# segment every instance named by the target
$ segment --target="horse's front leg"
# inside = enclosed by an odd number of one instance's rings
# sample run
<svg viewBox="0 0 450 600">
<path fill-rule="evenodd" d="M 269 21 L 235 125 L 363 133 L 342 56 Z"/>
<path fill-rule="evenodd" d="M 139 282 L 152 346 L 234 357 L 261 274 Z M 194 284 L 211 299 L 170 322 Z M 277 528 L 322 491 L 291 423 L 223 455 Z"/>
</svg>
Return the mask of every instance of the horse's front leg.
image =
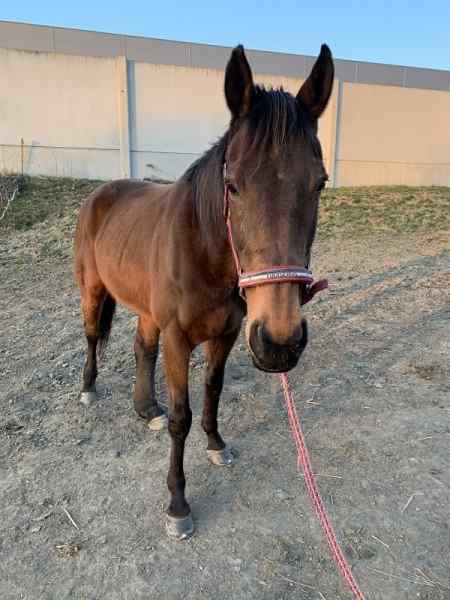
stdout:
<svg viewBox="0 0 450 600">
<path fill-rule="evenodd" d="M 177 324 L 173 323 L 164 332 L 164 362 L 169 395 L 169 422 L 168 427 L 171 438 L 170 465 L 167 480 L 168 487 L 170 492 L 170 501 L 167 513 L 166 528 L 169 536 L 179 540 L 187 538 L 193 533 L 194 527 L 189 505 L 185 497 L 185 478 L 183 464 L 185 442 L 191 426 L 192 414 L 189 404 L 188 383 L 189 358 L 191 353 L 191 348 L 187 340 Z"/>
<path fill-rule="evenodd" d="M 224 466 L 228 466 L 232 464 L 233 458 L 231 451 L 226 445 L 218 431 L 217 417 L 218 413 L 218 406 L 224 378 L 225 363 L 239 333 L 239 329 L 228 334 L 208 341 L 205 345 L 206 362 L 205 393 L 204 404 L 202 418 L 202 426 L 208 438 L 207 452 L 209 460 L 215 465 Z"/>
</svg>

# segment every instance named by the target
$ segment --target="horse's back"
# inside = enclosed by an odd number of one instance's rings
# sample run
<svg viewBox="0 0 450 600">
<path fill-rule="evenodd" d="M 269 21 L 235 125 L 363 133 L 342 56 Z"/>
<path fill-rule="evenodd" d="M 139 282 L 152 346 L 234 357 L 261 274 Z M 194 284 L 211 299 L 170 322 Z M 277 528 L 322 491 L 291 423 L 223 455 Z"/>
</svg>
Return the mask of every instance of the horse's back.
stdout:
<svg viewBox="0 0 450 600">
<path fill-rule="evenodd" d="M 140 192 L 144 192 L 152 185 L 144 181 L 136 180 L 124 179 L 105 183 L 96 188 L 86 199 L 79 212 L 77 227 L 77 238 L 82 234 L 89 234 L 93 236 L 97 233 L 105 219 L 111 211 L 113 207 Z"/>
<path fill-rule="evenodd" d="M 79 212 L 75 236 L 75 252 L 77 253 L 84 242 L 94 241 L 106 220 L 113 217 L 114 213 L 125 210 L 131 203 L 135 204 L 134 210 L 146 211 L 154 201 L 164 196 L 170 186 L 166 184 L 158 184 L 139 180 L 123 179 L 105 183 L 96 188 L 86 199 Z"/>
</svg>

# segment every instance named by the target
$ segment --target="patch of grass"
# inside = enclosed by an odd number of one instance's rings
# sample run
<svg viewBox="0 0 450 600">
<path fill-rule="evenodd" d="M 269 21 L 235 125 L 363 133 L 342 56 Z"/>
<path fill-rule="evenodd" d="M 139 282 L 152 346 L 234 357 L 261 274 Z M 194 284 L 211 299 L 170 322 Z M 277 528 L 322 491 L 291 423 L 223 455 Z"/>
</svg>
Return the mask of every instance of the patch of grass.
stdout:
<svg viewBox="0 0 450 600">
<path fill-rule="evenodd" d="M 24 176 L 23 188 L 11 204 L 4 218 L 0 223 L 0 229 L 11 229 L 21 231 L 29 229 L 36 224 L 49 220 L 55 220 L 69 215 L 77 210 L 83 201 L 102 181 L 94 180 L 36 176 L 34 177 Z"/>
<path fill-rule="evenodd" d="M 352 236 L 383 232 L 398 233 L 437 231 L 450 229 L 450 187 L 371 186 L 365 187 L 326 189 L 321 198 L 318 230 L 321 237 L 348 235 Z"/>
</svg>

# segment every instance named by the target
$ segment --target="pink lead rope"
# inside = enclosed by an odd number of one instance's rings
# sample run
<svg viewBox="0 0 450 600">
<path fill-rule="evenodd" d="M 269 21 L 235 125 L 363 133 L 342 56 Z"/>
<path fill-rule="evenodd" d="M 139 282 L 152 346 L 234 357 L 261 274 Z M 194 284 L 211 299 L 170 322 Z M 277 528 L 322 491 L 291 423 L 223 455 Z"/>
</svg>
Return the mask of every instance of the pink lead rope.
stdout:
<svg viewBox="0 0 450 600">
<path fill-rule="evenodd" d="M 296 444 L 298 455 L 298 464 L 302 469 L 307 489 L 318 519 L 322 527 L 331 550 L 333 558 L 337 564 L 342 575 L 352 592 L 356 600 L 364 600 L 364 597 L 356 581 L 341 549 L 330 521 L 325 507 L 317 486 L 314 475 L 312 471 L 310 459 L 295 406 L 288 376 L 285 372 L 279 375 L 284 395 L 285 403 L 292 435 Z"/>
<path fill-rule="evenodd" d="M 340 547 L 319 491 L 312 471 L 310 459 L 295 406 L 292 391 L 287 373 L 282 373 L 280 376 L 290 428 L 298 453 L 298 464 L 302 469 L 306 485 L 311 501 L 324 532 L 334 558 L 344 579 L 352 592 L 355 600 L 365 600 Z M 226 222 L 228 238 L 239 279 L 238 284 L 241 295 L 244 288 L 272 283 L 287 282 L 296 282 L 304 284 L 305 288 L 302 296 L 302 304 L 309 302 L 316 293 L 327 288 L 328 284 L 327 280 L 320 280 L 314 283 L 312 274 L 309 269 L 292 265 L 270 267 L 260 271 L 244 273 L 233 240 L 231 223 L 228 187 L 224 179 L 224 217 Z M 226 177 L 226 163 L 223 170 Z"/>
</svg>

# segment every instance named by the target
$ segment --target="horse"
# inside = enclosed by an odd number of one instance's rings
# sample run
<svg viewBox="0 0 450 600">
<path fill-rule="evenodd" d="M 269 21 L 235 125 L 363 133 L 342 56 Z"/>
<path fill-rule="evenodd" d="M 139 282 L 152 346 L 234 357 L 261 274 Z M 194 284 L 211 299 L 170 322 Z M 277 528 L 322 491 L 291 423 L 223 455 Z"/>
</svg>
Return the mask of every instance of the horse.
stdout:
<svg viewBox="0 0 450 600">
<path fill-rule="evenodd" d="M 213 464 L 224 467 L 232 463 L 234 456 L 217 429 L 218 404 L 223 385 L 225 364 L 246 316 L 245 336 L 249 353 L 256 368 L 268 372 L 286 372 L 295 367 L 307 343 L 307 326 L 302 307 L 311 294 L 309 263 L 316 229 L 320 193 L 328 179 L 317 134 L 318 120 L 329 102 L 335 71 L 330 49 L 324 44 L 308 78 L 295 96 L 283 90 L 257 86 L 242 45 L 233 49 L 225 70 L 224 93 L 231 117 L 226 133 L 173 183 L 164 184 L 128 179 L 106 182 L 91 193 L 79 211 L 74 244 L 75 277 L 79 287 L 87 347 L 80 400 L 87 405 L 96 398 L 97 359 L 107 343 L 117 302 L 139 316 L 134 344 L 136 364 L 134 408 L 153 431 L 167 426 L 171 440 L 170 462 L 167 480 L 170 500 L 166 513 L 166 528 L 170 538 L 185 539 L 195 531 L 190 507 L 185 497 L 184 450 L 193 415 L 189 406 L 188 375 L 190 354 L 197 345 L 204 344 L 205 360 L 204 402 L 201 423 L 207 437 L 207 455 Z M 164 364 L 168 393 L 168 418 L 155 396 L 155 367 L 160 333 L 164 342 Z"/>
</svg>

